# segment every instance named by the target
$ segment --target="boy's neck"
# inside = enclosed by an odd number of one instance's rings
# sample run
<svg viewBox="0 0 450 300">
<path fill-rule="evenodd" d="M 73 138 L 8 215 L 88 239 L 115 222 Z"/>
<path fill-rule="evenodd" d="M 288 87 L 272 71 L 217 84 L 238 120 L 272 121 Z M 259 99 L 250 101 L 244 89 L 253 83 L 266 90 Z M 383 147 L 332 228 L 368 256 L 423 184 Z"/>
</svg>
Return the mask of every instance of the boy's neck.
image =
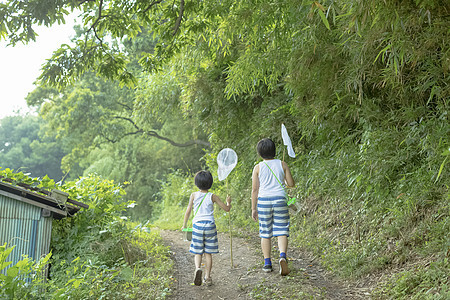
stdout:
<svg viewBox="0 0 450 300">
<path fill-rule="evenodd" d="M 200 188 L 200 192 L 204 193 L 208 193 L 209 190 L 201 190 Z"/>
<path fill-rule="evenodd" d="M 263 158 L 264 161 L 274 160 L 276 158 L 271 158 L 267 159 Z"/>
</svg>

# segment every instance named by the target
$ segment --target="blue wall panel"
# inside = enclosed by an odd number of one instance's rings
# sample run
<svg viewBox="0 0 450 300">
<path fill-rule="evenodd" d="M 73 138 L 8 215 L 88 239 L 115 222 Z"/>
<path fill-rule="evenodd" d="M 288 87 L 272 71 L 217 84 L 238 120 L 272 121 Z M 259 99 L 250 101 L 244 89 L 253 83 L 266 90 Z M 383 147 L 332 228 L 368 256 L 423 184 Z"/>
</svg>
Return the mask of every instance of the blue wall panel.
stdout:
<svg viewBox="0 0 450 300">
<path fill-rule="evenodd" d="M 52 218 L 42 218 L 42 208 L 10 198 L 0 194 L 0 245 L 7 243 L 7 247 L 16 246 L 7 259 L 7 261 L 12 261 L 12 265 L 23 259 L 23 255 L 26 255 L 34 260 L 37 260 L 48 253 L 50 244 Z M 5 274 L 8 267 L 0 271 Z"/>
</svg>

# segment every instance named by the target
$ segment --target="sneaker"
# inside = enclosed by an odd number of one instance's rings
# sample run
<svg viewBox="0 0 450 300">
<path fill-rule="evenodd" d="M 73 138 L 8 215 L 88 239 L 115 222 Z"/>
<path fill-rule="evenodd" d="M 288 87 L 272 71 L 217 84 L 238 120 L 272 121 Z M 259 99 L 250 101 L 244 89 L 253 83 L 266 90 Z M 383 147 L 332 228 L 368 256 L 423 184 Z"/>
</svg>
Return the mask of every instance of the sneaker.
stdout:
<svg viewBox="0 0 450 300">
<path fill-rule="evenodd" d="M 198 269 L 196 269 L 194 277 L 194 283 L 196 286 L 200 286 L 202 283 L 202 271 L 199 267 Z"/>
<path fill-rule="evenodd" d="M 289 274 L 290 273 L 290 269 L 289 271 L 287 260 L 284 258 L 280 258 L 279 262 L 280 268 L 280 275 L 285 276 Z"/>
<path fill-rule="evenodd" d="M 272 265 L 264 265 L 264 268 L 263 266 L 262 270 L 267 273 L 272 272 L 273 268 L 272 270 Z"/>
<path fill-rule="evenodd" d="M 203 283 L 204 284 L 207 286 L 211 286 L 212 284 L 212 279 L 211 277 L 209 278 L 204 278 Z"/>
</svg>

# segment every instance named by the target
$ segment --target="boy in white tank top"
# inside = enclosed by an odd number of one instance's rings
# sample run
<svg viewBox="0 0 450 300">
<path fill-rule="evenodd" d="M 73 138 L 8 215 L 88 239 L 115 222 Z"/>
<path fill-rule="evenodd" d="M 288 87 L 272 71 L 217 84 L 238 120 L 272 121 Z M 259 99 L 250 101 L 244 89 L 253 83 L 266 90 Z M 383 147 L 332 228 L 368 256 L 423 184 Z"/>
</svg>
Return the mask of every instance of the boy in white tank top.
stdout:
<svg viewBox="0 0 450 300">
<path fill-rule="evenodd" d="M 286 192 L 285 187 L 294 187 L 295 183 L 293 179 L 289 168 L 286 163 L 275 158 L 276 150 L 274 142 L 270 139 L 266 138 L 258 142 L 257 147 L 258 154 L 263 158 L 263 162 L 261 162 L 254 167 L 252 177 L 252 193 L 251 197 L 252 211 L 252 217 L 254 221 L 259 221 L 259 234 L 261 238 L 261 245 L 264 258 L 264 263 L 263 272 L 272 272 L 271 251 L 271 237 L 277 237 L 280 254 L 279 262 L 280 268 L 279 273 L 284 276 L 290 273 L 286 259 L 289 231 L 289 214 L 287 205 Z"/>
<path fill-rule="evenodd" d="M 196 269 L 194 275 L 194 284 L 198 286 L 202 284 L 202 272 L 201 266 L 203 253 L 205 256 L 205 275 L 203 279 L 203 283 L 209 286 L 212 284 L 211 274 L 212 264 L 212 254 L 218 253 L 218 244 L 216 227 L 214 217 L 214 203 L 218 204 L 224 211 L 229 212 L 231 208 L 231 197 L 227 196 L 225 205 L 218 196 L 208 192 L 213 183 L 213 177 L 209 171 L 199 171 L 195 176 L 195 184 L 200 190 L 191 194 L 188 206 L 184 217 L 184 221 L 182 229 L 186 228 L 191 212 L 194 211 L 192 238 L 189 252 L 195 254 L 195 265 Z"/>
</svg>

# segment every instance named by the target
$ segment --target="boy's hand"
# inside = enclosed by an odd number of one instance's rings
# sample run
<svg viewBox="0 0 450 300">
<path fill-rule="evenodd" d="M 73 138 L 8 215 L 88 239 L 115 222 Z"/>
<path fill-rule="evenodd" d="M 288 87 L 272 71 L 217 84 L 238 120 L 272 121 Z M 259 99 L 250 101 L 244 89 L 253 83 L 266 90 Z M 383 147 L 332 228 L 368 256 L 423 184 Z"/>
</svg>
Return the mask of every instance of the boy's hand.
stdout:
<svg viewBox="0 0 450 300">
<path fill-rule="evenodd" d="M 231 203 L 231 197 L 228 195 L 226 199 L 227 204 L 230 205 Z"/>
<path fill-rule="evenodd" d="M 258 213 L 256 209 L 252 209 L 252 217 L 254 221 L 258 221 Z"/>
</svg>

